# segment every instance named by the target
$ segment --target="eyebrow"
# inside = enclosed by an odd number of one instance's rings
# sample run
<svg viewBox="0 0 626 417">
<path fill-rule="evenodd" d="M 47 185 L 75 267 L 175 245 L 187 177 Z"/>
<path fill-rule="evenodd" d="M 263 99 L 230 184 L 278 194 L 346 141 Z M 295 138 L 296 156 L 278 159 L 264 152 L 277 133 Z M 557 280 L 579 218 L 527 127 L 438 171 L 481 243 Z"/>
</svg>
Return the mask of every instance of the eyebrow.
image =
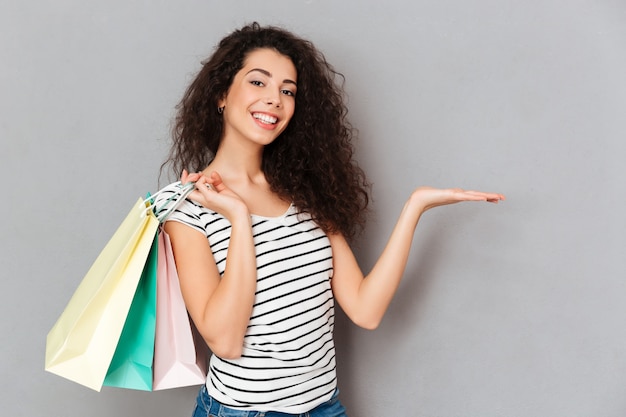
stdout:
<svg viewBox="0 0 626 417">
<path fill-rule="evenodd" d="M 271 78 L 273 76 L 272 75 L 269 71 L 259 68 L 254 68 L 252 69 L 246 73 L 246 75 L 256 71 L 261 73 Z M 297 86 L 297 83 L 294 81 L 290 79 L 287 79 L 283 80 L 283 83 L 292 84 Z"/>
</svg>

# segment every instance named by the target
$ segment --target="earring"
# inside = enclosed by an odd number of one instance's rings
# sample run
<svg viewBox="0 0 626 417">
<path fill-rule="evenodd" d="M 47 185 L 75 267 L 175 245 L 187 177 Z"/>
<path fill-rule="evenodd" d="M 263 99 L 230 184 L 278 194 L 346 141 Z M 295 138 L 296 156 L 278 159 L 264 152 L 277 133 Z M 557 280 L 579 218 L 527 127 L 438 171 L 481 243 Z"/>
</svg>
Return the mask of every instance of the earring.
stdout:
<svg viewBox="0 0 626 417">
<path fill-rule="evenodd" d="M 218 107 L 217 110 L 218 114 L 221 114 L 219 115 L 223 114 L 225 106 L 221 106 L 223 107 Z"/>
</svg>

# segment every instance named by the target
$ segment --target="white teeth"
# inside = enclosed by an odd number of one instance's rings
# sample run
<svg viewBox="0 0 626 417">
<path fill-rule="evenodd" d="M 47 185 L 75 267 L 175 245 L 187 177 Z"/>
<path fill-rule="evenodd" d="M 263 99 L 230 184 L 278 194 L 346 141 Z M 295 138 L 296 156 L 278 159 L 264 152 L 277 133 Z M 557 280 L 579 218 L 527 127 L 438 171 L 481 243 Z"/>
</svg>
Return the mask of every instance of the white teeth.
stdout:
<svg viewBox="0 0 626 417">
<path fill-rule="evenodd" d="M 255 118 L 263 122 L 264 123 L 270 124 L 274 124 L 276 123 L 278 119 L 265 114 L 258 113 L 254 113 L 253 116 Z"/>
</svg>

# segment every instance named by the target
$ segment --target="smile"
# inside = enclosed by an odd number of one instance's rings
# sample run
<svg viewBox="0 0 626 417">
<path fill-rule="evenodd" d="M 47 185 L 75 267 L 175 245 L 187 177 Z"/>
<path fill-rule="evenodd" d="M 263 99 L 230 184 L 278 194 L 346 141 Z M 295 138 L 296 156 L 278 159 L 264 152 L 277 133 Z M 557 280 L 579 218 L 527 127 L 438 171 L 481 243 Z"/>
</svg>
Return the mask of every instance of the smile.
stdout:
<svg viewBox="0 0 626 417">
<path fill-rule="evenodd" d="M 273 124 L 277 123 L 278 119 L 275 117 L 270 116 L 266 114 L 258 113 L 253 113 L 252 116 L 263 123 L 268 124 Z"/>
</svg>

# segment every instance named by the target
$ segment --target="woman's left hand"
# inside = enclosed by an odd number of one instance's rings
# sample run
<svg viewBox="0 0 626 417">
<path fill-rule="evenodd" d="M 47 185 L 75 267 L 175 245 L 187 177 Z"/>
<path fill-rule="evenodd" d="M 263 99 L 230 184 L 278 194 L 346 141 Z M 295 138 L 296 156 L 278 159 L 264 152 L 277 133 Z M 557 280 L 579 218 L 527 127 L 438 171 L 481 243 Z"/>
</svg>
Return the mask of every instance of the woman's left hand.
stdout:
<svg viewBox="0 0 626 417">
<path fill-rule="evenodd" d="M 459 188 L 444 189 L 440 189 L 429 187 L 419 187 L 411 194 L 410 201 L 418 205 L 425 211 L 435 207 L 457 203 L 465 201 L 483 201 L 495 203 L 505 199 L 504 195 L 497 193 L 464 190 Z"/>
</svg>

